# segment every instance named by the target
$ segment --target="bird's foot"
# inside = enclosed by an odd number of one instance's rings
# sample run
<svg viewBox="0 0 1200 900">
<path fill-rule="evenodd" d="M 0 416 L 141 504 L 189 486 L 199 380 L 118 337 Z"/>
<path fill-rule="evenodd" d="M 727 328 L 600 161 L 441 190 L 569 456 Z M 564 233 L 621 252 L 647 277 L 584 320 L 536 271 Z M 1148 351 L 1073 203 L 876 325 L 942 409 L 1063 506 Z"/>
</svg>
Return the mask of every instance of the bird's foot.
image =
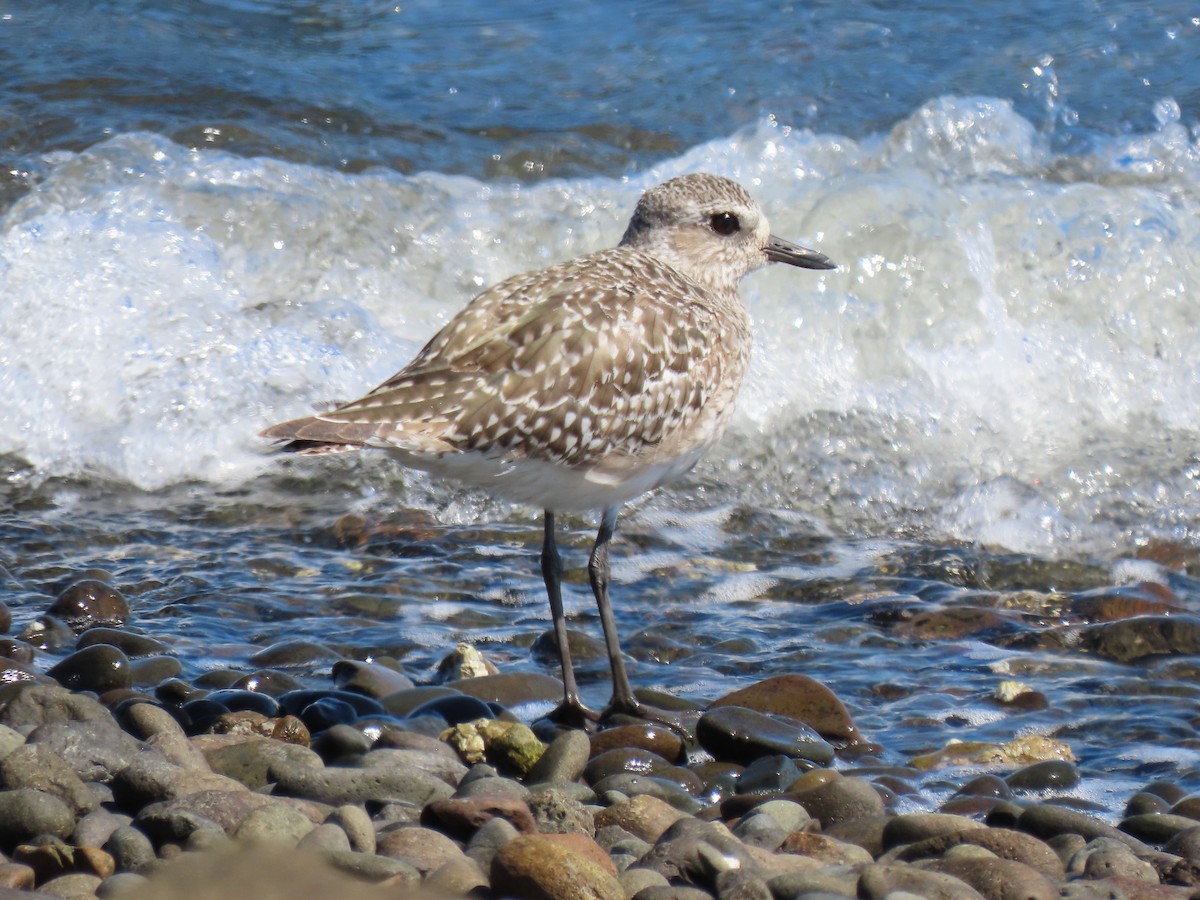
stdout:
<svg viewBox="0 0 1200 900">
<path fill-rule="evenodd" d="M 589 731 L 596 731 L 604 715 L 588 707 L 578 698 L 567 698 L 545 717 L 560 727 L 583 729 Z"/>
<path fill-rule="evenodd" d="M 618 717 L 627 717 L 661 725 L 675 732 L 687 742 L 695 739 L 696 724 L 701 710 L 691 709 L 667 709 L 649 704 L 632 697 L 622 699 L 614 696 L 600 716 L 600 722 L 609 723 Z"/>
</svg>

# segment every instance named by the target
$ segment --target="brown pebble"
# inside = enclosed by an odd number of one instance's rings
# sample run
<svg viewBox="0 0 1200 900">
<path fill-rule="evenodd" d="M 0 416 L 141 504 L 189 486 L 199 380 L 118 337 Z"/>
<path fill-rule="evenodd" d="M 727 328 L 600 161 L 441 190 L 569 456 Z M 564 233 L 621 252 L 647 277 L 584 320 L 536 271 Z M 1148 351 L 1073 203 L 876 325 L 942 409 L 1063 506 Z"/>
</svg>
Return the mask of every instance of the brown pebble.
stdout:
<svg viewBox="0 0 1200 900">
<path fill-rule="evenodd" d="M 710 705 L 710 709 L 722 706 L 741 706 L 761 712 L 783 715 L 803 722 L 840 748 L 853 747 L 867 743 L 844 705 L 828 687 L 816 680 L 802 674 L 789 674 L 772 677 L 721 697 Z"/>
<path fill-rule="evenodd" d="M 590 755 L 594 757 L 614 748 L 635 748 L 649 751 L 670 762 L 679 762 L 683 760 L 683 741 L 677 733 L 662 726 L 647 723 L 613 727 L 594 733 L 590 739 Z"/>
<path fill-rule="evenodd" d="M 524 835 L 509 842 L 496 854 L 491 867 L 491 888 L 499 894 L 521 897 L 527 900 L 625 900 L 625 892 L 611 870 L 551 838 L 541 835 Z"/>
<path fill-rule="evenodd" d="M 687 815 L 663 801 L 648 794 L 644 794 L 623 800 L 595 814 L 595 826 L 597 830 L 609 825 L 616 825 L 643 840 L 653 843 L 673 824 Z"/>
<path fill-rule="evenodd" d="M 577 832 L 543 833 L 539 835 L 544 839 L 549 840 L 566 848 L 577 855 L 591 860 L 614 876 L 619 874 L 610 856 L 598 845 L 594 839 L 585 833 Z"/>
<path fill-rule="evenodd" d="M 35 883 L 35 873 L 33 867 L 23 864 L 3 861 L 0 865 L 0 888 L 12 890 L 32 890 Z"/>
<path fill-rule="evenodd" d="M 461 848 L 450 838 L 438 831 L 421 826 L 405 825 L 380 832 L 376 839 L 376 854 L 402 860 L 411 864 L 425 877 L 449 862 L 464 857 Z"/>
<path fill-rule="evenodd" d="M 438 828 L 462 839 L 468 838 L 484 824 L 495 817 L 507 820 L 521 833 L 532 833 L 536 831 L 536 826 L 531 812 L 526 802 L 516 797 L 502 796 L 476 796 L 467 798 L 450 798 L 431 801 L 424 806 L 421 815 L 421 822 L 428 827 Z"/>
<path fill-rule="evenodd" d="M 124 626 L 129 617 L 130 609 L 128 602 L 121 592 L 110 585 L 96 579 L 82 579 L 67 587 L 56 599 L 47 612 L 67 625 L 77 634 L 93 627 L 101 626 L 119 628 Z"/>
</svg>

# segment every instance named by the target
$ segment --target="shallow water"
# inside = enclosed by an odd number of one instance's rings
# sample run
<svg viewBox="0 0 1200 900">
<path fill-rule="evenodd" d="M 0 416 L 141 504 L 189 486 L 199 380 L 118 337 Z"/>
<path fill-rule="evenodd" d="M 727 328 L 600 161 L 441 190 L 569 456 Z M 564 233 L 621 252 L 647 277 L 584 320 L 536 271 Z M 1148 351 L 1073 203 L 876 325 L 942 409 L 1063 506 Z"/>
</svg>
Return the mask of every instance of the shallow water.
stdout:
<svg viewBox="0 0 1200 900">
<path fill-rule="evenodd" d="M 507 668 L 554 671 L 527 651 L 545 624 L 537 516 L 392 468 L 386 460 L 278 461 L 254 439 L 261 426 L 378 384 L 476 291 L 507 275 L 616 242 L 639 191 L 673 174 L 705 168 L 737 177 L 765 204 L 776 233 L 823 250 L 843 266 L 833 273 L 768 271 L 744 284 L 759 342 L 731 435 L 684 483 L 635 504 L 618 530 L 615 600 L 637 682 L 707 699 L 771 673 L 800 670 L 830 684 L 894 763 L 962 738 L 1005 741 L 1020 733 L 1056 734 L 1070 743 L 1086 776 L 1078 793 L 1113 813 L 1149 779 L 1196 780 L 1194 661 L 1190 651 L 1115 663 L 1079 644 L 1079 592 L 1148 582 L 1168 587 L 1173 615 L 1197 609 L 1199 341 L 1190 302 L 1200 286 L 1199 22 L 1184 4 L 1044 3 L 1012 17 L 1010 4 L 924 6 L 899 16 L 875 5 L 686 5 L 670 16 L 635 4 L 542 4 L 509 15 L 467 3 L 448 21 L 440 5 L 240 3 L 121 3 L 0 9 L 0 138 L 6 159 L 0 233 L 0 454 L 5 462 L 0 559 L 16 629 L 36 617 L 70 576 L 101 569 L 135 602 L 136 625 L 172 644 L 190 677 L 217 666 L 251 667 L 255 650 L 294 636 L 321 640 L 352 656 L 396 655 L 418 679 L 460 638 L 478 642 Z M 916 614 L 963 607 L 994 611 L 986 626 L 959 635 L 911 627 Z M 1003 679 L 1016 677 L 1049 698 L 1045 711 L 1014 713 L 987 700 Z M 576 628 L 598 632 L 586 583 L 576 571 L 566 600 Z M 591 663 L 583 672 L 590 701 L 606 699 L 606 667 Z M 570 519 L 574 561 L 581 564 L 593 522 Z"/>
</svg>

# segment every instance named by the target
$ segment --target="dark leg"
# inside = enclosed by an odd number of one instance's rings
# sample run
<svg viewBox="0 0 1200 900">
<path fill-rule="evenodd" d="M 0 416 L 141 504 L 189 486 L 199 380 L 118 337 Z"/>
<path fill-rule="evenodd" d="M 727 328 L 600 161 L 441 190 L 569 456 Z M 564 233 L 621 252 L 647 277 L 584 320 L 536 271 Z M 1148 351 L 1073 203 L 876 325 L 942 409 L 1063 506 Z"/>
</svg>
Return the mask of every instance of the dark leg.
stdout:
<svg viewBox="0 0 1200 900">
<path fill-rule="evenodd" d="M 555 519 L 553 511 L 545 510 L 544 541 L 541 556 L 541 568 L 547 592 L 555 635 L 559 649 L 564 689 L 564 699 L 561 705 L 551 713 L 551 718 L 573 725 L 581 725 L 597 719 L 598 715 L 583 704 L 575 679 L 569 646 L 561 592 L 562 562 L 556 546 L 555 535 Z"/>
<path fill-rule="evenodd" d="M 613 679 L 613 692 L 608 711 L 639 715 L 641 711 L 641 705 L 635 696 L 624 666 L 618 634 L 608 592 L 610 577 L 609 546 L 615 527 L 619 506 L 604 509 L 596 540 L 589 559 L 588 573 L 600 616 Z"/>
<path fill-rule="evenodd" d="M 603 512 L 596 540 L 589 559 L 589 578 L 599 611 L 613 678 L 613 695 L 603 715 L 623 714 L 661 723 L 673 729 L 687 739 L 692 736 L 680 713 L 646 705 L 636 698 L 625 669 L 613 612 L 608 592 L 610 576 L 609 547 L 615 528 L 619 507 L 609 507 Z"/>
</svg>

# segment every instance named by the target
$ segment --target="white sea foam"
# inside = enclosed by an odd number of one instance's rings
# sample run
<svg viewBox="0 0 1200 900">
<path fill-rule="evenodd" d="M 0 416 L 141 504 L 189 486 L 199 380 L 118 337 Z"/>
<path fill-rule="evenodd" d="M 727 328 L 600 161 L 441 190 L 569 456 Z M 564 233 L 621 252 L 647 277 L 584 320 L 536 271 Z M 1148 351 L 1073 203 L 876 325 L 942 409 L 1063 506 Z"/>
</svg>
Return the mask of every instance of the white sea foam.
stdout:
<svg viewBox="0 0 1200 900">
<path fill-rule="evenodd" d="M 1190 299 L 1200 293 L 1200 151 L 1169 100 L 1159 105 L 1157 131 L 1099 142 L 1087 157 L 1056 156 L 1041 133 L 997 99 L 943 98 L 926 105 L 889 132 L 865 141 L 780 128 L 772 122 L 698 147 L 628 181 L 595 179 L 522 186 L 438 175 L 342 174 L 306 166 L 188 151 L 152 134 L 121 135 L 88 150 L 49 159 L 47 178 L 0 219 L 0 422 L 0 452 L 27 460 L 42 475 L 103 475 L 149 489 L 189 480 L 235 484 L 271 466 L 254 437 L 260 427 L 324 401 L 349 398 L 387 377 L 473 293 L 509 274 L 615 243 L 641 189 L 684 170 L 711 169 L 740 179 L 764 203 L 776 234 L 820 247 L 843 266 L 824 274 L 773 267 L 744 286 L 760 340 L 730 439 L 701 470 L 706 503 L 750 502 L 872 530 L 898 523 L 1019 550 L 1122 546 L 1151 532 L 1193 538 L 1200 500 L 1196 410 L 1200 407 L 1200 337 Z"/>
</svg>

